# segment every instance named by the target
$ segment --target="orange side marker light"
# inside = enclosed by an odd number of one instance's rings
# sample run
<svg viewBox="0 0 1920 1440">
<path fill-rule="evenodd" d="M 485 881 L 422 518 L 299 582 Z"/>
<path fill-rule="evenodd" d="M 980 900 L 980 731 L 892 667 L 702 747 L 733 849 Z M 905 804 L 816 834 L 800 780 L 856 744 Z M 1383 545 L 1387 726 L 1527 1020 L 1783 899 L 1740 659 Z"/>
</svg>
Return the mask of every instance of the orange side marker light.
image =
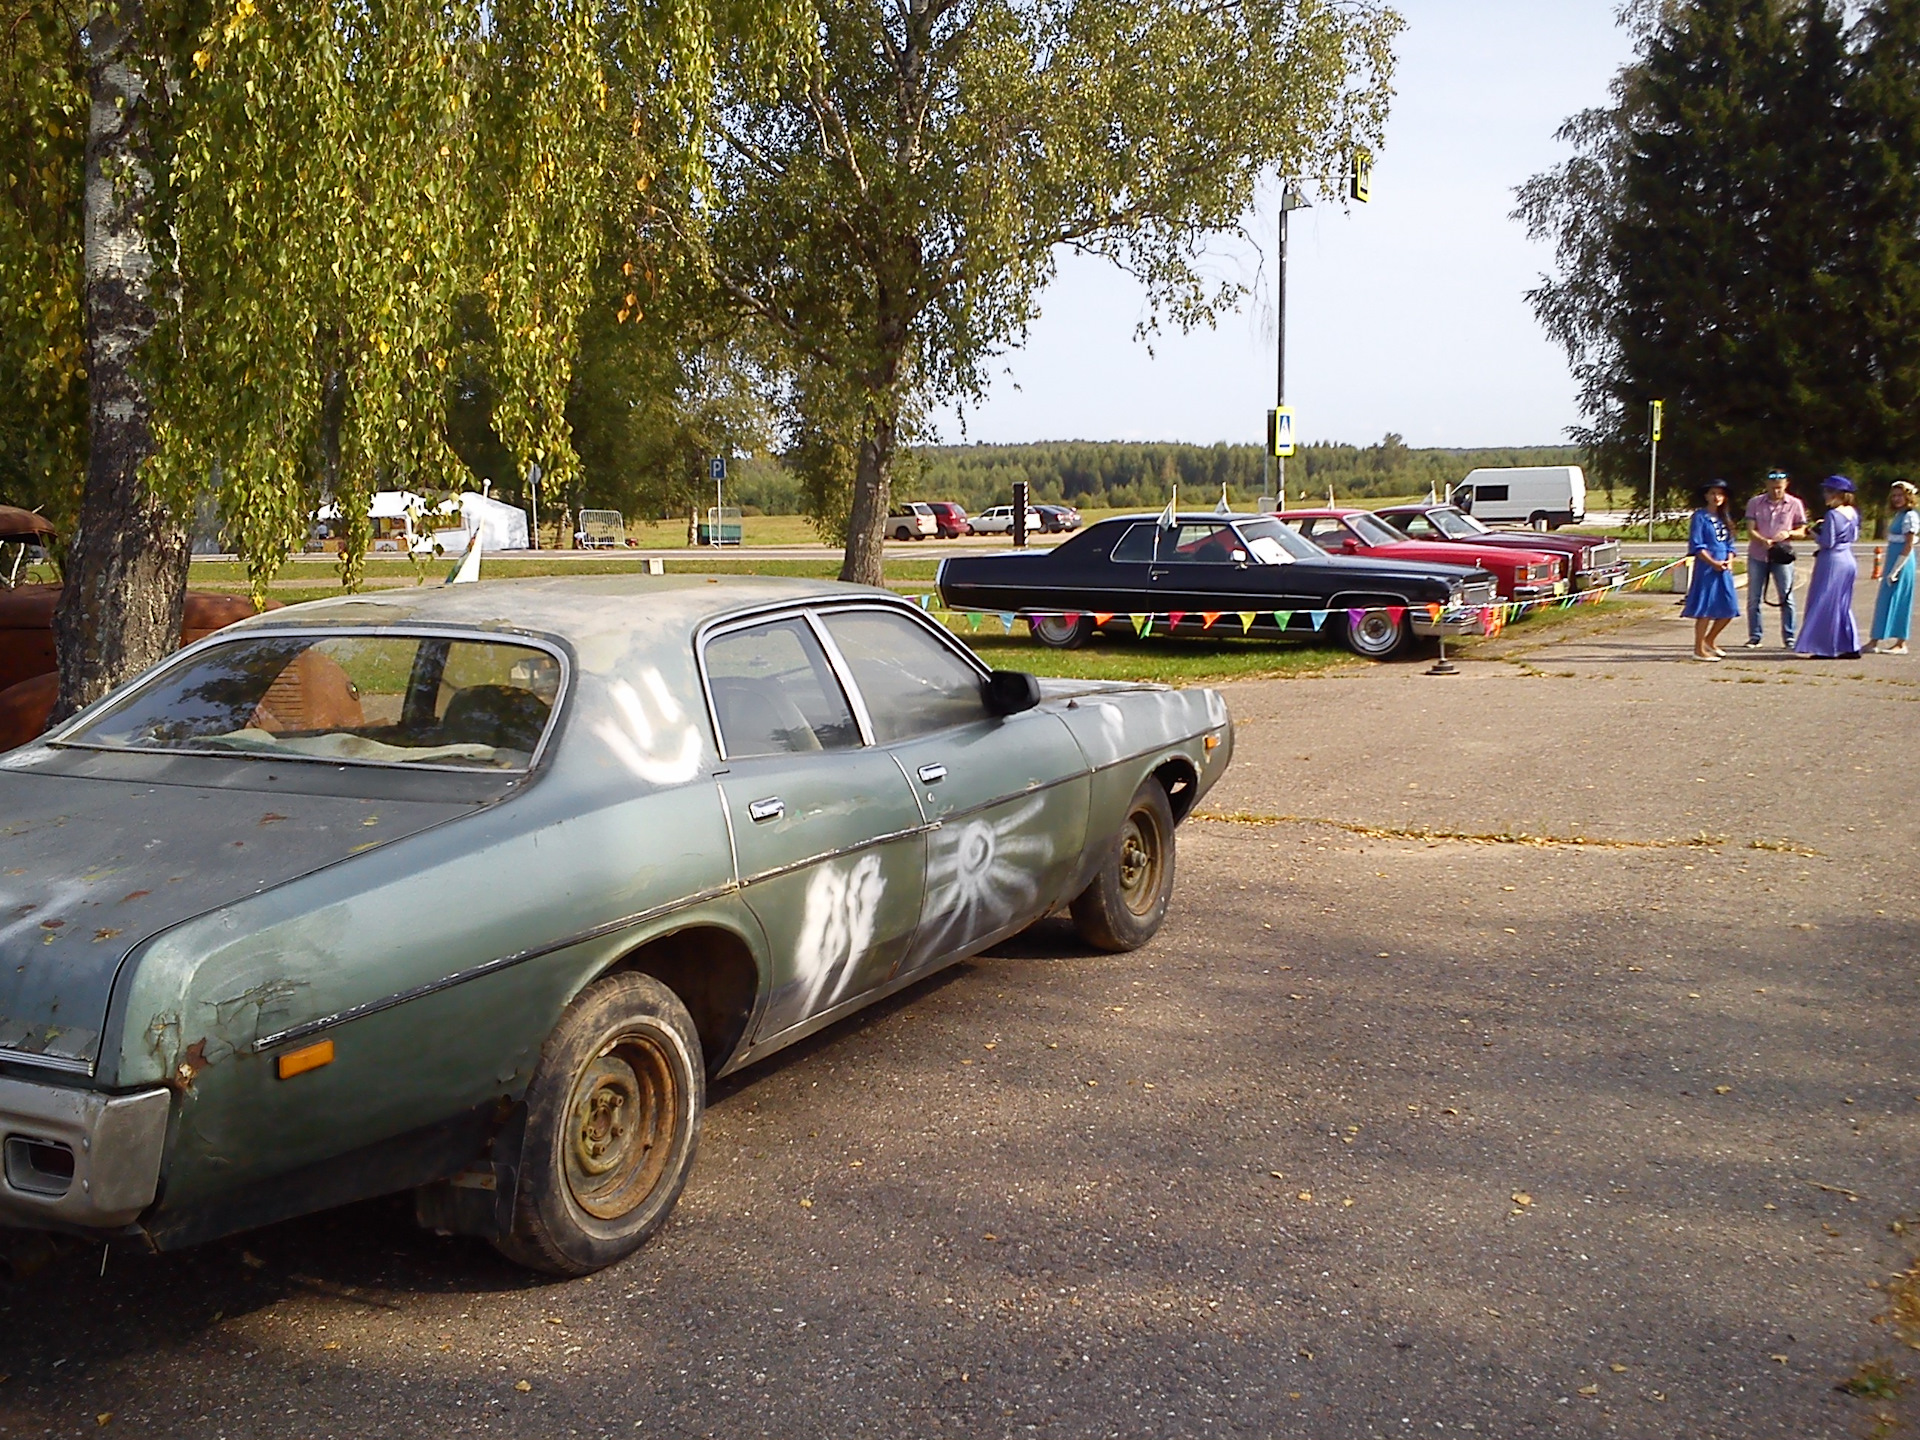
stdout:
<svg viewBox="0 0 1920 1440">
<path fill-rule="evenodd" d="M 280 1055 L 276 1062 L 278 1078 L 285 1080 L 332 1063 L 335 1057 L 335 1045 L 330 1038 Z"/>
</svg>

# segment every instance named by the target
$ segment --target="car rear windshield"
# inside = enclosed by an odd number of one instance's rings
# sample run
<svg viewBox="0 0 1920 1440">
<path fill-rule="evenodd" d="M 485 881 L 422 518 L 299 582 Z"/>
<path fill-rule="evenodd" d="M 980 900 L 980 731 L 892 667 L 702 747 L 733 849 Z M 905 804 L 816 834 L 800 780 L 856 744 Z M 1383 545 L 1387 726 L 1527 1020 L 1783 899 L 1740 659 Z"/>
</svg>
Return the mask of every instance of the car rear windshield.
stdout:
<svg viewBox="0 0 1920 1440">
<path fill-rule="evenodd" d="M 305 634 L 250 635 L 218 644 L 161 670 L 123 699 L 59 743 L 114 750 L 193 752 L 350 763 L 508 770 L 527 770 L 550 724 L 563 677 L 558 657 L 535 646 L 478 638 L 437 635 Z"/>
</svg>

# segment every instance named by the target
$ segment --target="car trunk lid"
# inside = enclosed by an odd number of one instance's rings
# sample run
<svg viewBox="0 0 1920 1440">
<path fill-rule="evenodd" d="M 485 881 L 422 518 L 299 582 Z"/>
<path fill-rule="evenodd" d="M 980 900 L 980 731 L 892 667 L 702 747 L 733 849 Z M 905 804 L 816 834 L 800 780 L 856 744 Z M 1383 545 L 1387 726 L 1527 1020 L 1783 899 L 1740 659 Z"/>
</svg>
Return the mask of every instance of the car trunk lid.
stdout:
<svg viewBox="0 0 1920 1440">
<path fill-rule="evenodd" d="M 474 808 L 473 799 L 378 799 L 357 795 L 106 779 L 0 767 L 0 1060 L 88 1075 L 94 1071 L 115 977 L 134 947 L 165 928 L 356 854 L 377 848 Z"/>
</svg>

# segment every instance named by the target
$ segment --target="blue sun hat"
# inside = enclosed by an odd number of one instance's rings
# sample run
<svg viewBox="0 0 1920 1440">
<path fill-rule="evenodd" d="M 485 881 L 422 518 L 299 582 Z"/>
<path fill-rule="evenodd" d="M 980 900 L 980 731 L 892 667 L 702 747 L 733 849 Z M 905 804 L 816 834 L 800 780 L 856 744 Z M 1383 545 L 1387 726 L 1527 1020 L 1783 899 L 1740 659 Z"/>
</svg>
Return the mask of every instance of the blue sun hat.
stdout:
<svg viewBox="0 0 1920 1440">
<path fill-rule="evenodd" d="M 1823 488 L 1828 491 L 1852 495 L 1857 491 L 1854 484 L 1849 478 L 1842 475 L 1829 476 L 1823 483 Z"/>
</svg>

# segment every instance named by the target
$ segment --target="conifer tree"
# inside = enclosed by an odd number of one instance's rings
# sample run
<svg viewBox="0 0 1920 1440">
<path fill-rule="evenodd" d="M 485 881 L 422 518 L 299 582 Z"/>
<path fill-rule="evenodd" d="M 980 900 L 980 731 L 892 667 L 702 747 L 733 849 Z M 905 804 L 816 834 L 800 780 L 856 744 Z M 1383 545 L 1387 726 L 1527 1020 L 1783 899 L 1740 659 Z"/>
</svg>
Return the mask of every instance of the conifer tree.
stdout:
<svg viewBox="0 0 1920 1440">
<path fill-rule="evenodd" d="M 1850 278 L 1867 378 L 1858 393 L 1867 454 L 1883 466 L 1911 474 L 1920 463 L 1920 0 L 1873 0 L 1861 24 L 1851 104 L 1858 130 L 1850 198 L 1856 230 L 1856 259 Z"/>
</svg>

